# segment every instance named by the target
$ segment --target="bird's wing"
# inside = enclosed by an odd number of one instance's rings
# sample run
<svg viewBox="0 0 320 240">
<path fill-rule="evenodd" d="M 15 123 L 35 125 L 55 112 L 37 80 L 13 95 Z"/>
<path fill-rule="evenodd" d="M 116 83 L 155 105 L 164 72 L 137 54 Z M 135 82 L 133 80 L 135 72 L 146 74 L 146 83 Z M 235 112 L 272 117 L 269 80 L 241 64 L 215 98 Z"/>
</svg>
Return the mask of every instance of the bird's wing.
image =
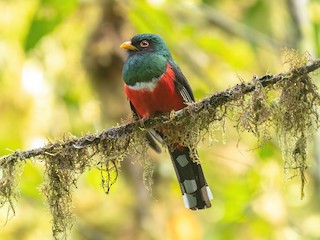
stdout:
<svg viewBox="0 0 320 240">
<path fill-rule="evenodd" d="M 158 141 L 161 143 L 163 143 L 163 141 L 160 135 L 156 133 L 157 132 L 153 129 L 151 129 L 147 131 L 146 136 L 148 143 L 151 148 L 158 153 L 161 153 L 161 149 L 157 143 L 156 141 Z M 141 118 L 133 105 L 131 101 L 130 102 L 130 107 L 132 111 L 133 117 L 134 120 L 138 120 Z"/>
<path fill-rule="evenodd" d="M 193 93 L 189 84 L 186 78 L 183 74 L 181 70 L 175 63 L 171 62 L 170 63 L 175 74 L 175 79 L 174 83 L 175 85 L 175 89 L 179 92 L 183 99 L 186 103 L 190 103 L 195 101 Z"/>
</svg>

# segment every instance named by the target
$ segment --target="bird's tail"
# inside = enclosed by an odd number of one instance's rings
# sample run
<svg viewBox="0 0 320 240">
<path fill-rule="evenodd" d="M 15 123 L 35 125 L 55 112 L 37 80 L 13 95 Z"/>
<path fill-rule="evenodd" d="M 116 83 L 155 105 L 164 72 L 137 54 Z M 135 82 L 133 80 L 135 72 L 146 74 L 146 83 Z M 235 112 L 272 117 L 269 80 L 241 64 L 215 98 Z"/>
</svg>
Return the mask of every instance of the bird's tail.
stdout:
<svg viewBox="0 0 320 240">
<path fill-rule="evenodd" d="M 207 208 L 211 207 L 210 201 L 213 197 L 210 189 L 206 181 L 200 164 L 197 156 L 192 156 L 190 149 L 186 147 L 178 146 L 173 150 L 169 150 L 182 193 L 185 207 L 194 210 Z"/>
</svg>

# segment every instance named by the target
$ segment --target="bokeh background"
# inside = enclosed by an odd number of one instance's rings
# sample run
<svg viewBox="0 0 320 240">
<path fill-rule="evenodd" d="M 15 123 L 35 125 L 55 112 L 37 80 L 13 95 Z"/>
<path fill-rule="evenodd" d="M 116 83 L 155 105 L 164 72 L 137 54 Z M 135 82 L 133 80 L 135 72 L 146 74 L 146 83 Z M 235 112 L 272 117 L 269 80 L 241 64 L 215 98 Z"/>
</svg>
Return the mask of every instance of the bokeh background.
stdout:
<svg viewBox="0 0 320 240">
<path fill-rule="evenodd" d="M 248 81 L 255 75 L 274 74 L 288 69 L 282 56 L 284 47 L 308 51 L 313 58 L 320 57 L 320 1 L 313 0 L 144 0 L 0 0 L 0 155 L 10 154 L 15 150 L 37 147 L 70 133 L 79 136 L 91 132 L 96 132 L 123 122 L 129 116 L 129 106 L 123 92 L 121 72 L 126 53 L 118 47 L 123 41 L 128 40 L 135 34 L 149 32 L 161 35 L 192 86 L 197 100 L 233 85 L 241 80 Z M 182 239 L 187 240 L 208 239 L 289 239 L 320 239 L 320 193 L 319 170 L 316 140 L 311 139 L 310 144 L 305 198 L 300 200 L 300 180 L 283 170 L 283 162 L 277 139 L 273 138 L 260 148 L 256 139 L 247 133 L 238 133 L 232 122 L 227 122 L 224 129 L 218 125 L 212 137 L 199 146 L 199 153 L 207 180 L 214 194 L 213 206 L 209 209 L 195 212 L 185 209 L 170 159 L 165 149 L 161 155 L 149 152 L 154 169 L 152 192 L 143 181 L 143 168 L 133 156 L 123 161 L 120 176 L 108 195 L 103 192 L 99 171 L 93 168 L 81 176 L 73 200 L 76 220 L 70 238 L 82 240 L 127 239 Z M 15 216 L 9 213 L 10 220 L 6 222 L 8 214 L 6 206 L 0 209 L 0 239 L 51 239 L 51 218 L 40 190 L 43 179 L 43 165 L 35 159 L 26 163 L 20 181 L 20 198 L 16 206 Z"/>
</svg>

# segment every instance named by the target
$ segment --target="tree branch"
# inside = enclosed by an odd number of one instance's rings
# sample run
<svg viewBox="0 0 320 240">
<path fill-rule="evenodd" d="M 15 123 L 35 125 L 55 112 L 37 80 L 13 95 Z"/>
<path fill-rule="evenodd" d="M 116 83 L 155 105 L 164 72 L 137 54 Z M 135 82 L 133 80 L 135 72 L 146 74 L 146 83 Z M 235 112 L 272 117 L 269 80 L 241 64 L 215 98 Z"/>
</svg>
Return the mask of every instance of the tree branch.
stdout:
<svg viewBox="0 0 320 240">
<path fill-rule="evenodd" d="M 62 142 L 50 143 L 43 147 L 29 150 L 17 150 L 12 154 L 4 156 L 0 158 L 0 167 L 8 161 L 17 160 L 24 160 L 37 157 L 43 158 L 43 157 L 56 154 L 61 148 L 72 148 L 75 150 L 97 145 L 103 141 L 107 140 L 111 141 L 117 138 L 124 138 L 128 137 L 136 131 L 145 131 L 145 129 L 156 127 L 164 123 L 173 123 L 182 119 L 201 112 L 208 109 L 216 109 L 226 104 L 236 100 L 246 94 L 252 92 L 255 88 L 254 80 L 260 82 L 263 87 L 269 86 L 282 81 L 289 81 L 298 77 L 311 73 L 320 67 L 320 60 L 316 60 L 301 67 L 292 69 L 291 71 L 274 75 L 266 75 L 259 78 L 255 77 L 250 83 L 241 83 L 225 90 L 214 94 L 181 110 L 174 113 L 173 118 L 168 113 L 157 117 L 147 119 L 143 119 L 116 127 L 104 130 L 96 134 L 89 134 L 82 137 L 74 138 Z"/>
</svg>

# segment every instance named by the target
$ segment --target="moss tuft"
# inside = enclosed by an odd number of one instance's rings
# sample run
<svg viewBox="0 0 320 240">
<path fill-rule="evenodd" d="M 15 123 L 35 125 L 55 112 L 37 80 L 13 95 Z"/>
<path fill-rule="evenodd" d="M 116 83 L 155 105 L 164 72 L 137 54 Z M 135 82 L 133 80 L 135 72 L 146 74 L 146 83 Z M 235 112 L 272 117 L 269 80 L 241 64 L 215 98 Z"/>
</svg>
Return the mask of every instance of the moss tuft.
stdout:
<svg viewBox="0 0 320 240">
<path fill-rule="evenodd" d="M 18 186 L 19 180 L 22 173 L 24 162 L 21 162 L 18 154 L 14 154 L 15 157 L 7 161 L 2 162 L 0 168 L 0 207 L 2 207 L 6 205 L 8 205 L 8 209 L 6 221 L 7 221 L 15 215 L 15 204 L 18 198 L 19 193 Z"/>
<path fill-rule="evenodd" d="M 254 90 L 249 94 L 243 95 L 236 103 L 237 109 L 233 109 L 233 111 L 237 116 L 235 120 L 237 129 L 241 131 L 245 131 L 253 133 L 257 138 L 260 146 L 270 139 L 269 129 L 271 124 L 271 120 L 270 116 L 271 112 L 270 108 L 271 108 L 270 102 L 268 99 L 268 88 L 264 88 L 260 82 L 254 77 L 251 83 L 254 87 Z"/>
<path fill-rule="evenodd" d="M 275 85 L 279 92 L 280 90 L 280 96 L 278 102 L 273 109 L 274 123 L 285 162 L 284 167 L 285 170 L 290 177 L 299 176 L 301 181 L 301 199 L 304 196 L 305 174 L 307 167 L 306 159 L 307 143 L 308 138 L 319 128 L 319 116 L 317 110 L 320 102 L 320 98 L 317 87 L 314 84 L 311 78 L 307 75 L 300 75 L 299 72 L 296 76 L 292 76 L 290 79 L 284 79 Z M 306 53 L 300 54 L 296 51 L 287 51 L 285 52 L 286 62 L 290 64 L 290 68 L 296 68 L 309 62 L 309 55 Z"/>
<path fill-rule="evenodd" d="M 73 189 L 77 187 L 77 181 L 79 177 L 85 170 L 89 163 L 90 155 L 87 148 L 76 148 L 64 145 L 63 142 L 69 140 L 65 138 L 61 141 L 61 145 L 56 147 L 55 152 L 47 153 L 44 158 L 45 164 L 45 182 L 43 183 L 42 190 L 43 194 L 47 197 L 47 203 L 53 218 L 52 223 L 52 227 L 53 237 L 56 239 L 66 239 L 74 223 L 74 217 L 72 211 L 72 195 Z"/>
</svg>

